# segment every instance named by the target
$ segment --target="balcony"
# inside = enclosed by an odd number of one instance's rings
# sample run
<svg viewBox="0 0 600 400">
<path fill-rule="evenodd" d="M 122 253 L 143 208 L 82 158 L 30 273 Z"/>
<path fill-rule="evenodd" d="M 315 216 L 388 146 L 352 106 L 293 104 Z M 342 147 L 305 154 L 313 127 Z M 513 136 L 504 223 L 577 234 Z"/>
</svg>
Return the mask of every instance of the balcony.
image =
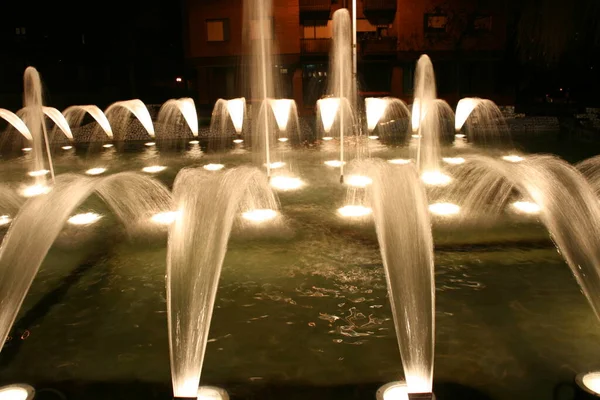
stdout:
<svg viewBox="0 0 600 400">
<path fill-rule="evenodd" d="M 300 16 L 300 21 L 311 20 L 328 20 L 330 15 L 331 5 L 331 0 L 299 0 Z"/>
<path fill-rule="evenodd" d="M 307 55 L 325 55 L 329 54 L 331 43 L 331 39 L 327 38 L 321 39 L 301 39 L 301 53 Z"/>
<path fill-rule="evenodd" d="M 377 39 L 365 39 L 360 41 L 359 46 L 360 50 L 363 55 L 390 55 L 395 53 L 397 49 L 397 37 L 382 37 Z"/>
<path fill-rule="evenodd" d="M 387 25 L 393 23 L 396 14 L 397 6 L 397 0 L 363 0 L 363 13 L 372 25 Z"/>
</svg>

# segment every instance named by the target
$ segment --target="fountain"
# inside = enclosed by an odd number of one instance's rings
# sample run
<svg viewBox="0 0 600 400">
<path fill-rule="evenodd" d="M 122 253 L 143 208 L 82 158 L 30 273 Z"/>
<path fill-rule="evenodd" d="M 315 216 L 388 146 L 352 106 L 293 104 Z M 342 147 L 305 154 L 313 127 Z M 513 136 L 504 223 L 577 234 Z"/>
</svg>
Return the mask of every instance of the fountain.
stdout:
<svg viewBox="0 0 600 400">
<path fill-rule="evenodd" d="M 246 109 L 246 103 L 244 98 L 230 99 L 232 100 L 218 99 L 212 111 L 210 129 L 209 150 L 221 150 L 226 147 L 233 136 L 234 143 L 239 144 L 243 143 L 242 132 L 244 124 Z"/>
<path fill-rule="evenodd" d="M 510 145 L 510 134 L 509 129 L 500 110 L 496 104 L 490 100 L 477 98 L 463 98 L 457 103 L 455 122 L 456 137 L 466 137 L 471 141 L 480 145 L 482 144 L 493 145 L 497 147 L 503 145 L 503 141 L 507 140 Z M 460 133 L 463 128 L 466 133 Z"/>
<path fill-rule="evenodd" d="M 23 121 L 15 114 L 8 110 L 0 108 L 0 118 L 4 119 L 18 131 L 22 135 L 28 140 L 31 141 L 32 139 L 31 133 Z"/>
<path fill-rule="evenodd" d="M 161 107 L 158 114 L 158 121 L 164 125 L 170 127 L 181 124 L 180 123 L 181 116 L 191 131 L 194 137 L 198 137 L 198 119 L 194 101 L 190 98 L 182 98 L 180 99 L 172 99 L 164 103 Z"/>
<path fill-rule="evenodd" d="M 252 211 L 244 217 L 256 223 L 275 218 L 278 206 L 267 180 L 259 170 L 243 167 L 219 173 L 211 173 L 201 169 L 182 169 L 175 180 L 173 191 L 178 216 L 170 228 L 167 267 L 167 291 L 173 391 L 176 398 L 196 398 L 198 390 L 203 361 L 218 283 L 230 233 L 236 216 L 240 212 Z"/>
<path fill-rule="evenodd" d="M 73 127 L 79 127 L 81 124 L 86 114 L 89 114 L 95 121 L 106 136 L 112 139 L 113 135 L 112 129 L 106 116 L 101 109 L 94 105 L 78 105 L 69 107 L 62 112 L 68 124 Z"/>
<path fill-rule="evenodd" d="M 104 113 L 109 121 L 111 126 L 116 128 L 116 140 L 125 140 L 123 132 L 127 131 L 130 115 L 134 115 L 144 128 L 148 135 L 154 138 L 155 132 L 151 117 L 144 103 L 138 99 L 132 99 L 134 100 L 123 101 L 119 101 L 112 104 L 106 109 Z"/>
</svg>

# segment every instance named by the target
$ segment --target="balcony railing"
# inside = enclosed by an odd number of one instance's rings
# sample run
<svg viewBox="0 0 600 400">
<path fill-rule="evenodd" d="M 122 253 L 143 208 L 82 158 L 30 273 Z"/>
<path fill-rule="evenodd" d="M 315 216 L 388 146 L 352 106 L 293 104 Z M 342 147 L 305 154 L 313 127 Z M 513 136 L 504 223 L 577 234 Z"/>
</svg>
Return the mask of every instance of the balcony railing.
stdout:
<svg viewBox="0 0 600 400">
<path fill-rule="evenodd" d="M 300 0 L 299 3 L 300 13 L 300 17 L 301 21 L 308 20 L 328 20 L 329 18 L 331 6 L 331 0 Z"/>
<path fill-rule="evenodd" d="M 331 46 L 331 39 L 325 38 L 320 39 L 301 39 L 301 53 L 304 54 L 324 55 L 328 54 Z"/>
<path fill-rule="evenodd" d="M 378 39 L 365 39 L 360 41 L 359 47 L 363 55 L 377 55 L 392 54 L 396 52 L 397 48 L 397 37 L 383 37 Z"/>
</svg>

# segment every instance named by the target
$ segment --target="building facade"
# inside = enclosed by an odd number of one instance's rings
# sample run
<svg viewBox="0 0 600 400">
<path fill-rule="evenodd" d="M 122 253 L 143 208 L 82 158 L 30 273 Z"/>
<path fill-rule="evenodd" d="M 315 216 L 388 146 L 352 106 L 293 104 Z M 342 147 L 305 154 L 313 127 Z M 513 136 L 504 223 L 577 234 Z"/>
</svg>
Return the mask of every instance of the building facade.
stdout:
<svg viewBox="0 0 600 400">
<path fill-rule="evenodd" d="M 509 79 L 504 79 L 507 42 L 508 11 L 504 2 L 472 0 L 357 0 L 357 43 L 359 85 L 362 95 L 399 97 L 409 101 L 412 96 L 414 70 L 418 57 L 425 53 L 431 57 L 436 73 L 439 96 L 452 103 L 465 96 L 487 97 L 502 103 L 513 102 L 514 94 Z M 184 8 L 185 50 L 191 85 L 199 103 L 209 107 L 219 98 L 232 98 L 246 95 L 245 80 L 244 0 L 187 0 Z M 273 73 L 280 77 L 284 88 L 283 93 L 297 102 L 300 113 L 312 113 L 317 99 L 325 93 L 332 32 L 331 16 L 338 8 L 351 7 L 351 0 L 273 0 L 273 33 L 277 43 L 277 60 L 273 66 Z"/>
</svg>

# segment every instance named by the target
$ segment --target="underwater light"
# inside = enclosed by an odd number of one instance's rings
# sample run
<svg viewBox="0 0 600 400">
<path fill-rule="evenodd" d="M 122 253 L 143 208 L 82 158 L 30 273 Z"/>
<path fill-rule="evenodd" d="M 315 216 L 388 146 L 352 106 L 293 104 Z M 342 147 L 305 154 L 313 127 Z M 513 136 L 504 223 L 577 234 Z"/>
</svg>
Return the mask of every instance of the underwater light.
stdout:
<svg viewBox="0 0 600 400">
<path fill-rule="evenodd" d="M 62 146 L 62 149 L 65 150 L 69 150 L 73 148 L 72 146 L 68 145 L 66 146 Z"/>
<path fill-rule="evenodd" d="M 223 169 L 225 166 L 222 164 L 215 164 L 211 163 L 203 166 L 204 169 L 210 171 L 217 171 Z"/>
<path fill-rule="evenodd" d="M 166 167 L 165 166 L 155 165 L 154 166 L 150 166 L 142 168 L 142 171 L 148 173 L 157 173 L 162 171 L 166 169 Z"/>
<path fill-rule="evenodd" d="M 338 209 L 337 211 L 341 216 L 346 217 L 352 217 L 354 218 L 359 217 L 363 217 L 371 214 L 373 209 L 360 205 L 348 205 Z"/>
<path fill-rule="evenodd" d="M 146 142 L 145 145 L 146 146 L 150 147 L 155 146 L 156 143 L 154 142 Z"/>
<path fill-rule="evenodd" d="M 458 138 L 464 138 L 467 136 L 464 134 L 462 134 L 458 133 L 460 134 L 455 134 L 455 137 Z"/>
<path fill-rule="evenodd" d="M 201 386 L 198 388 L 197 399 L 200 400 L 229 400 L 229 396 L 227 392 L 223 389 L 217 387 L 209 386 Z"/>
<path fill-rule="evenodd" d="M 379 139 L 379 136 L 375 135 L 370 135 L 369 137 L 368 135 L 368 139 L 374 140 Z"/>
<path fill-rule="evenodd" d="M 30 152 L 32 149 L 33 148 L 26 147 L 21 149 L 23 150 L 22 151 L 26 152 Z"/>
<path fill-rule="evenodd" d="M 91 212 L 87 212 L 89 213 L 85 213 L 77 214 L 69 218 L 67 222 L 73 225 L 88 225 L 92 224 L 96 222 L 100 219 L 102 218 L 102 216 L 98 214 Z"/>
<path fill-rule="evenodd" d="M 282 138 L 278 138 L 278 141 L 283 142 L 287 142 L 289 139 L 285 137 L 280 137 Z"/>
<path fill-rule="evenodd" d="M 40 184 L 36 184 L 24 188 L 22 192 L 20 193 L 25 197 L 32 197 L 48 193 L 51 189 L 51 188 L 45 185 Z"/>
<path fill-rule="evenodd" d="M 524 158 L 520 156 L 516 155 L 508 155 L 502 157 L 503 160 L 516 163 L 516 162 L 520 162 L 524 160 Z"/>
<path fill-rule="evenodd" d="M 32 177 L 36 177 L 43 176 L 47 175 L 50 171 L 45 169 L 40 169 L 42 170 L 37 170 L 28 172 L 28 175 Z"/>
<path fill-rule="evenodd" d="M 276 189 L 285 191 L 290 190 L 294 190 L 298 189 L 304 185 L 304 182 L 300 178 L 281 176 L 275 176 L 271 178 L 270 183 L 271 186 Z"/>
<path fill-rule="evenodd" d="M 411 163 L 411 160 L 409 159 L 392 159 L 388 160 L 389 163 L 399 165 L 405 165 Z"/>
<path fill-rule="evenodd" d="M 189 141 L 189 143 L 190 144 L 194 145 L 199 144 L 199 141 L 197 140 L 193 140 Z"/>
<path fill-rule="evenodd" d="M 89 175 L 99 175 L 105 172 L 107 168 L 97 167 L 96 168 L 92 168 L 87 170 L 85 173 Z"/>
<path fill-rule="evenodd" d="M 421 138 L 421 135 L 417 134 L 412 134 L 411 137 L 415 139 Z"/>
<path fill-rule="evenodd" d="M 3 226 L 8 224 L 12 222 L 12 219 L 7 215 L 4 215 L 0 216 L 0 226 Z"/>
<path fill-rule="evenodd" d="M 329 161 L 325 161 L 324 164 L 331 167 L 340 167 L 346 163 L 339 160 L 327 160 Z"/>
<path fill-rule="evenodd" d="M 358 175 L 350 175 L 345 179 L 345 183 L 346 183 L 351 186 L 364 188 L 372 183 L 372 179 L 366 176 Z"/>
<path fill-rule="evenodd" d="M 436 186 L 444 186 L 448 184 L 452 181 L 451 177 L 439 171 L 425 171 L 421 176 L 422 181 L 427 185 Z"/>
<path fill-rule="evenodd" d="M 455 165 L 462 164 L 465 162 L 465 159 L 461 157 L 444 157 L 442 160 L 446 163 Z"/>
<path fill-rule="evenodd" d="M 233 143 L 240 144 L 244 142 L 244 140 L 242 139 L 235 139 L 234 138 Z"/>
<path fill-rule="evenodd" d="M 108 144 L 104 144 L 103 147 L 106 148 L 110 148 L 114 146 L 113 144 L 109 143 Z"/>
<path fill-rule="evenodd" d="M 391 382 L 379 388 L 376 393 L 376 400 L 409 400 L 408 387 L 404 381 L 394 381 L 396 382 Z"/>
<path fill-rule="evenodd" d="M 457 215 L 460 211 L 460 207 L 458 205 L 450 203 L 434 203 L 429 205 L 430 212 L 436 215 L 443 216 Z"/>
<path fill-rule="evenodd" d="M 33 399 L 35 392 L 34 388 L 26 384 L 14 384 L 0 387 L 0 400 L 28 400 Z"/>
<path fill-rule="evenodd" d="M 285 162 L 277 161 L 279 162 L 274 162 L 269 164 L 270 169 L 277 169 L 281 168 L 285 166 Z M 265 167 L 268 164 L 264 164 Z"/>
<path fill-rule="evenodd" d="M 327 136 L 325 137 L 324 137 L 321 139 L 325 141 L 329 141 L 333 140 L 333 137 Z"/>
<path fill-rule="evenodd" d="M 155 214 L 151 217 L 152 222 L 163 225 L 168 225 L 174 222 L 181 215 L 181 211 L 169 211 L 165 212 L 162 212 Z"/>
<path fill-rule="evenodd" d="M 244 212 L 241 216 L 246 220 L 258 223 L 268 221 L 274 219 L 278 214 L 277 210 L 269 209 L 255 209 Z"/>
<path fill-rule="evenodd" d="M 541 211 L 541 207 L 537 204 L 532 202 L 526 201 L 519 201 L 512 203 L 512 205 L 518 212 L 529 214 L 537 214 Z"/>
<path fill-rule="evenodd" d="M 594 395 L 593 398 L 600 397 L 600 372 L 589 372 L 587 373 L 582 373 L 577 375 L 575 380 L 578 387 L 586 392 L 586 393 Z M 586 397 L 581 397 L 582 399 L 590 397 L 589 395 Z M 580 398 L 579 396 L 575 398 Z"/>
</svg>

